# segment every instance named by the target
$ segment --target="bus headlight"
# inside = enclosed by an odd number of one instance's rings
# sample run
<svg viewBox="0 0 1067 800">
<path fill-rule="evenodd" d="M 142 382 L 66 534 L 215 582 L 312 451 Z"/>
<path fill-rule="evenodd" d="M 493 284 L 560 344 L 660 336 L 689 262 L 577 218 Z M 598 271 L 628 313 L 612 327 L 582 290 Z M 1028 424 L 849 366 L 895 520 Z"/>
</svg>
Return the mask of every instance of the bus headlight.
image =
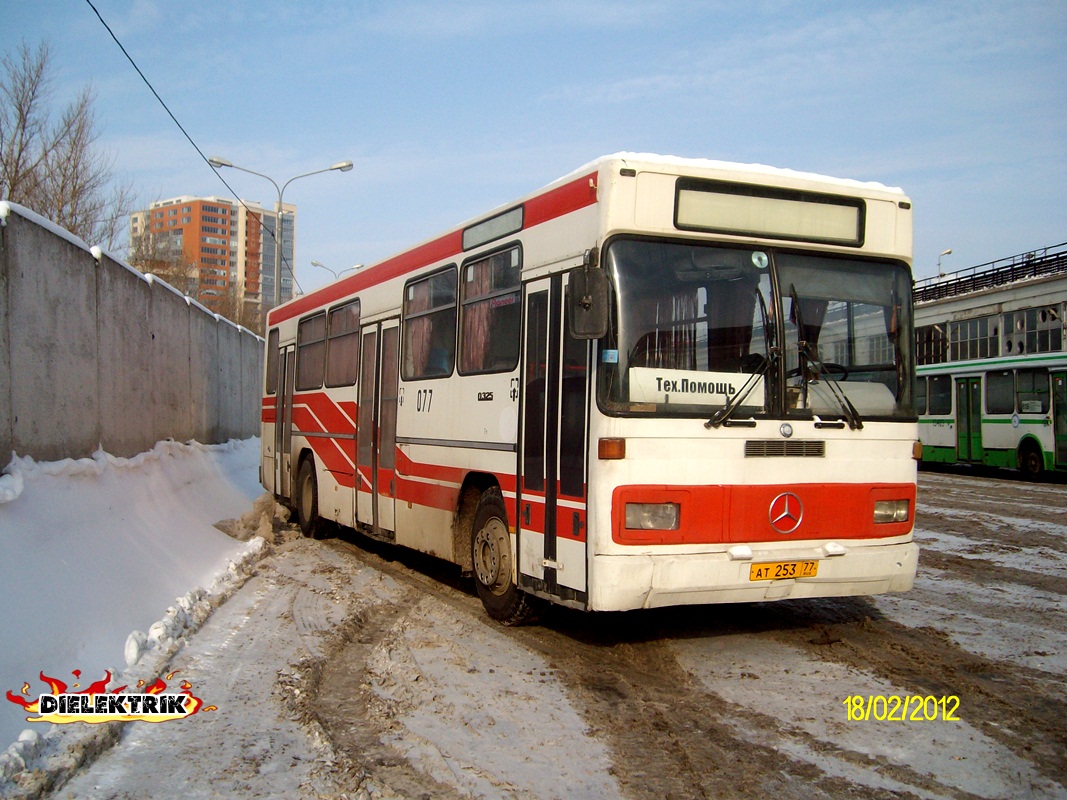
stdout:
<svg viewBox="0 0 1067 800">
<path fill-rule="evenodd" d="M 874 509 L 873 520 L 875 524 L 898 523 L 909 521 L 909 500 L 883 500 L 875 502 Z"/>
<path fill-rule="evenodd" d="M 627 529 L 636 530 L 677 530 L 679 526 L 680 506 L 676 503 L 625 503 L 625 525 Z"/>
</svg>

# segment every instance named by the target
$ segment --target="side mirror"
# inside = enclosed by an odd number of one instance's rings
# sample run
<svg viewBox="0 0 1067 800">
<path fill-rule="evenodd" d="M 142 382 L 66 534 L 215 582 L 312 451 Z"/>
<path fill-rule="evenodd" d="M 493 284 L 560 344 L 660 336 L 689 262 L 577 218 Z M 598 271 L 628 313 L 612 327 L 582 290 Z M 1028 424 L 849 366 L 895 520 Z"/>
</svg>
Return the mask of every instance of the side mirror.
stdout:
<svg viewBox="0 0 1067 800">
<path fill-rule="evenodd" d="M 569 332 L 572 337 L 578 339 L 599 339 L 607 333 L 609 319 L 608 310 L 609 282 L 606 273 L 597 264 L 596 250 L 587 251 L 584 266 L 570 272 L 568 291 Z"/>
</svg>

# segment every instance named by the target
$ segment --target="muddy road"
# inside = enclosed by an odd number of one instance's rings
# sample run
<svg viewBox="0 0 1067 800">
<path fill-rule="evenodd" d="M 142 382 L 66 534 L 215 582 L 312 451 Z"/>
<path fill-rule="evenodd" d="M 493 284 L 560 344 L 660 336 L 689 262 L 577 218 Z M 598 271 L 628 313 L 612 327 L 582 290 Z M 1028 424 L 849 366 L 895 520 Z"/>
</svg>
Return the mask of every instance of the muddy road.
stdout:
<svg viewBox="0 0 1067 800">
<path fill-rule="evenodd" d="M 1067 797 L 1067 486 L 956 473 L 922 473 L 916 538 L 922 548 L 917 585 L 908 595 L 688 608 L 593 616 L 554 608 L 535 626 L 504 630 L 489 621 L 467 585 L 450 566 L 362 540 L 333 539 L 322 544 L 334 557 L 357 561 L 381 578 L 346 621 L 293 704 L 323 732 L 336 754 L 338 785 L 358 797 L 656 798 Z"/>
</svg>

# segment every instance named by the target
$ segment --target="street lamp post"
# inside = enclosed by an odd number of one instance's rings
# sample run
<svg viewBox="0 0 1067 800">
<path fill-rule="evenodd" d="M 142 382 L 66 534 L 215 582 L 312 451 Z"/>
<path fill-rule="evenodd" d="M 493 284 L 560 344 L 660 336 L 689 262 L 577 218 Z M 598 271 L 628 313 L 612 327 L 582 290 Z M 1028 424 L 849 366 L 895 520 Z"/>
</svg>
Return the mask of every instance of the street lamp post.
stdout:
<svg viewBox="0 0 1067 800">
<path fill-rule="evenodd" d="M 937 263 L 938 269 L 938 273 L 939 277 L 943 277 L 944 274 L 941 267 L 941 259 L 945 256 L 953 253 L 952 248 L 948 248 L 943 251 L 939 254 Z"/>
<path fill-rule="evenodd" d="M 276 181 L 269 176 L 234 164 L 228 160 L 217 156 L 213 156 L 208 159 L 209 164 L 216 169 L 226 167 L 249 173 L 267 179 L 273 185 L 278 193 L 275 240 L 275 256 L 274 307 L 280 305 L 281 292 L 282 246 L 283 235 L 282 231 L 283 195 L 289 184 L 298 179 L 334 170 L 344 172 L 350 171 L 353 167 L 353 163 L 349 160 L 338 162 L 327 168 L 317 170 L 292 177 L 280 187 Z"/>
<path fill-rule="evenodd" d="M 335 281 L 341 275 L 348 271 L 357 270 L 362 268 L 364 264 L 359 264 L 343 269 L 338 272 L 316 260 L 312 260 L 310 265 L 327 270 L 334 275 Z"/>
</svg>

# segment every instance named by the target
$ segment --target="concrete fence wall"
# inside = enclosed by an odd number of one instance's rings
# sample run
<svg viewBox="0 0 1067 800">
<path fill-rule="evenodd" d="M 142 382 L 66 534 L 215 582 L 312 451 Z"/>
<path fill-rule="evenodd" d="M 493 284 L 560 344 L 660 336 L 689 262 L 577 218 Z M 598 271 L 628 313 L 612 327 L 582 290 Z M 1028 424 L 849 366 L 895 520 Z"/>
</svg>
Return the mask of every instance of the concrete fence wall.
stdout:
<svg viewBox="0 0 1067 800">
<path fill-rule="evenodd" d="M 263 342 L 258 336 L 217 316 L 167 285 L 97 251 L 97 256 L 83 242 L 26 209 L 0 201 L 0 469 L 13 453 L 41 460 L 85 457 L 100 447 L 114 455 L 130 457 L 167 438 L 215 443 L 258 435 Z"/>
</svg>

